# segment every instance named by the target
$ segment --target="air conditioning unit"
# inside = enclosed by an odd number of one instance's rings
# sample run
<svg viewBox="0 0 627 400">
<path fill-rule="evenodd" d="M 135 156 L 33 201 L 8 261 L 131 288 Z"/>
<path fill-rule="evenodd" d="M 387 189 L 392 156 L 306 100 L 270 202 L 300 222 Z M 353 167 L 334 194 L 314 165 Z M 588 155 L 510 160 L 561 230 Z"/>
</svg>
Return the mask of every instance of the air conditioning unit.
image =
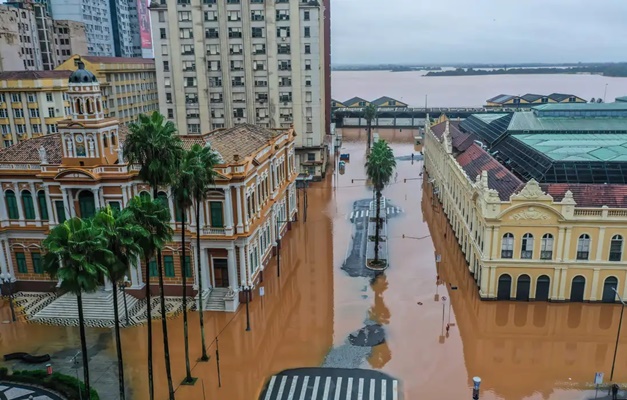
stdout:
<svg viewBox="0 0 627 400">
<path fill-rule="evenodd" d="M 312 121 L 312 117 L 307 117 L 307 121 Z"/>
</svg>

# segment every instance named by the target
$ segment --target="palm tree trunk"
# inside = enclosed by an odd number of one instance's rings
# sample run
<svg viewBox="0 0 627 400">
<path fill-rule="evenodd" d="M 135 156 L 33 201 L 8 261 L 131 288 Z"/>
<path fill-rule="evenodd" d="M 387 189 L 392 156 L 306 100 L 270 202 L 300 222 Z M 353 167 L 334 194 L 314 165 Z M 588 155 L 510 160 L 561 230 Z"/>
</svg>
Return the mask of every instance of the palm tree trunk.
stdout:
<svg viewBox="0 0 627 400">
<path fill-rule="evenodd" d="M 191 375 L 191 371 L 189 357 L 188 326 L 187 303 L 187 290 L 186 275 L 187 275 L 185 259 L 185 240 L 186 218 L 186 210 L 182 210 L 183 218 L 182 218 L 181 241 L 181 245 L 182 249 L 181 256 L 183 296 L 182 298 L 183 316 L 184 338 L 185 361 L 186 369 L 186 374 L 185 383 L 190 383 L 194 381 Z"/>
<path fill-rule="evenodd" d="M 79 330 L 81 345 L 82 361 L 83 365 L 84 381 L 86 392 L 86 399 L 90 399 L 91 389 L 90 385 L 89 370 L 87 348 L 84 320 L 82 301 L 82 295 L 79 291 L 77 294 L 77 300 L 79 320 Z"/>
<path fill-rule="evenodd" d="M 118 304 L 118 291 L 117 282 L 113 282 L 113 297 L 114 315 L 116 343 L 116 347 L 118 367 L 118 376 L 119 384 L 120 400 L 125 400 L 125 387 L 124 382 L 123 359 L 121 342 L 120 331 L 119 313 Z"/>
<path fill-rule="evenodd" d="M 199 293 L 199 316 L 200 322 L 201 340 L 202 352 L 201 361 L 208 361 L 209 359 L 207 354 L 204 330 L 203 300 L 202 296 L 203 292 L 201 269 L 201 259 L 200 236 L 200 213 L 201 203 L 199 194 L 197 192 L 196 211 L 196 215 L 197 227 L 196 238 L 197 244 L 196 248 L 197 252 L 197 260 L 198 266 L 197 270 Z"/>
<path fill-rule="evenodd" d="M 147 302 L 147 321 L 148 343 L 147 341 L 148 349 L 148 362 L 147 360 L 149 391 L 149 399 L 154 400 L 154 393 L 153 370 L 153 348 L 152 341 L 153 343 L 152 328 L 152 318 L 151 303 L 150 280 L 150 272 L 149 265 L 150 261 L 148 257 L 145 257 L 145 295 Z"/>
<path fill-rule="evenodd" d="M 171 370 L 169 348 L 168 333 L 165 302 L 164 287 L 164 279 L 162 257 L 161 249 L 158 249 L 157 253 L 158 259 L 157 264 L 158 268 L 160 295 L 161 320 L 162 324 L 163 337 L 164 353 L 166 368 L 166 375 L 168 386 L 169 396 L 169 400 L 173 400 L 175 399 L 172 381 L 172 375 Z"/>
<path fill-rule="evenodd" d="M 172 377 L 170 361 L 169 347 L 165 300 L 164 287 L 164 280 L 163 267 L 162 252 L 160 248 L 157 251 L 157 258 L 158 274 L 160 294 L 160 299 L 161 317 L 163 335 L 164 355 L 166 367 L 166 375 L 168 386 L 169 396 L 169 400 L 175 400 L 174 390 L 172 382 Z M 153 198 L 156 199 L 158 195 L 158 185 L 153 184 Z"/>
<path fill-rule="evenodd" d="M 377 263 L 379 260 L 379 243 L 380 239 L 379 235 L 381 222 L 380 219 L 380 211 L 381 191 L 377 189 L 376 194 L 376 220 L 375 247 L 375 258 L 374 262 Z"/>
<path fill-rule="evenodd" d="M 367 120 L 367 150 L 369 153 L 371 146 L 371 140 L 372 142 L 371 135 L 371 121 L 369 120 Z"/>
</svg>

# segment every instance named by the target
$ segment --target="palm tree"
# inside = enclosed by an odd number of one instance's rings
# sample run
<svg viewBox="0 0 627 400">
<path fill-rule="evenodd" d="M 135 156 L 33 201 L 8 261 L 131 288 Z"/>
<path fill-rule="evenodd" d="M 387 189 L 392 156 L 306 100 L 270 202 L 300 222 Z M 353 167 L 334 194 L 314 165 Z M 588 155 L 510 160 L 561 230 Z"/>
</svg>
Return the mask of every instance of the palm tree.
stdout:
<svg viewBox="0 0 627 400">
<path fill-rule="evenodd" d="M 194 190 L 192 194 L 196 208 L 196 231 L 197 271 L 199 291 L 199 311 L 202 353 L 201 361 L 209 361 L 206 348 L 204 330 L 204 325 L 203 304 L 202 299 L 203 289 L 201 276 L 201 266 L 200 262 L 201 258 L 200 237 L 200 214 L 201 206 L 207 198 L 208 188 L 215 183 L 216 171 L 215 173 L 214 166 L 222 162 L 220 155 L 208 145 L 203 147 L 197 144 L 193 145 L 188 154 L 192 155 L 197 158 L 198 162 L 195 168 L 191 169 Z"/>
<path fill-rule="evenodd" d="M 82 361 L 86 394 L 86 398 L 90 398 L 91 389 L 90 383 L 87 348 L 82 301 L 82 293 L 94 292 L 99 284 L 100 278 L 107 274 L 107 269 L 100 261 L 108 259 L 112 255 L 107 248 L 107 240 L 101 229 L 94 226 L 91 220 L 85 220 L 75 217 L 57 226 L 51 230 L 43 245 L 47 252 L 44 258 L 44 269 L 51 279 L 59 279 L 61 283 L 60 288 L 76 295 L 77 300 Z"/>
<path fill-rule="evenodd" d="M 113 301 L 115 325 L 116 347 L 118 363 L 118 371 L 120 399 L 125 400 L 123 361 L 120 332 L 120 321 L 118 303 L 118 283 L 124 279 L 131 266 L 137 267 L 137 260 L 142 251 L 139 244 L 141 239 L 149 236 L 148 231 L 135 223 L 133 214 L 129 210 L 118 211 L 108 206 L 99 211 L 94 218 L 94 226 L 101 229 L 108 242 L 107 246 L 113 257 L 103 262 L 108 271 L 108 276 L 113 284 Z"/>
<path fill-rule="evenodd" d="M 372 137 L 371 133 L 372 127 L 372 120 L 376 118 L 377 110 L 376 106 L 374 104 L 370 103 L 365 107 L 364 112 L 364 118 L 366 119 L 367 125 L 367 143 L 368 149 L 369 151 L 371 147 Z"/>
<path fill-rule="evenodd" d="M 191 152 L 185 152 L 179 168 L 177 179 L 172 187 L 175 204 L 181 215 L 181 252 L 180 261 L 182 276 L 182 285 L 183 291 L 182 298 L 184 337 L 184 342 L 186 373 L 186 377 L 183 383 L 188 384 L 192 384 L 195 380 L 191 375 L 191 370 L 189 358 L 188 324 L 187 305 L 187 282 L 186 284 L 187 273 L 185 251 L 186 213 L 193 203 L 194 183 L 194 170 L 199 169 L 199 161 L 195 154 Z M 198 219 L 196 222 L 198 226 L 200 222 Z"/>
<path fill-rule="evenodd" d="M 156 254 L 158 249 L 161 249 L 168 242 L 172 240 L 172 228 L 169 223 L 170 219 L 170 212 L 168 207 L 159 200 L 153 200 L 148 197 L 144 198 L 140 196 L 136 196 L 129 201 L 126 208 L 132 215 L 135 223 L 141 226 L 148 231 L 149 235 L 140 239 L 138 244 L 141 248 L 145 266 L 145 294 L 147 302 L 148 348 L 148 362 L 149 398 L 154 399 L 153 365 L 152 342 L 152 314 L 150 284 L 150 261 Z"/>
<path fill-rule="evenodd" d="M 153 198 L 157 199 L 159 186 L 170 186 L 174 181 L 177 168 L 179 161 L 182 157 L 183 151 L 181 141 L 176 134 L 176 127 L 171 121 L 167 121 L 163 115 L 156 111 L 149 116 L 140 114 L 138 123 L 134 123 L 129 126 L 130 133 L 125 140 L 124 149 L 129 164 L 136 164 L 140 165 L 139 177 L 151 185 L 153 192 Z M 170 399 L 174 399 L 174 389 L 172 383 L 165 301 L 163 275 L 163 263 L 161 253 L 161 248 L 157 248 L 157 260 L 160 294 L 160 299 L 166 371 Z"/>
<path fill-rule="evenodd" d="M 376 195 L 376 224 L 375 247 L 375 255 L 374 264 L 379 264 L 379 235 L 381 224 L 380 211 L 381 193 L 384 188 L 391 180 L 396 163 L 392 150 L 384 140 L 380 140 L 373 145 L 372 150 L 368 157 L 366 164 L 366 173 L 374 188 Z"/>
</svg>

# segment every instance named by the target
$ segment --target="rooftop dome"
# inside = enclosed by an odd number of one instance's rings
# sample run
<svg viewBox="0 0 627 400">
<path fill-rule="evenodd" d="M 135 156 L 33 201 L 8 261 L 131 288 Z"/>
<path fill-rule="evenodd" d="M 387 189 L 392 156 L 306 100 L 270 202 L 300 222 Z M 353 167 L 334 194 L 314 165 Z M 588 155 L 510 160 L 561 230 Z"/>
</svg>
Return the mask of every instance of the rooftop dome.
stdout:
<svg viewBox="0 0 627 400">
<path fill-rule="evenodd" d="M 69 78 L 69 83 L 87 83 L 98 82 L 97 79 L 93 73 L 85 69 L 84 63 L 79 59 L 77 62 L 78 69 L 71 74 Z"/>
</svg>

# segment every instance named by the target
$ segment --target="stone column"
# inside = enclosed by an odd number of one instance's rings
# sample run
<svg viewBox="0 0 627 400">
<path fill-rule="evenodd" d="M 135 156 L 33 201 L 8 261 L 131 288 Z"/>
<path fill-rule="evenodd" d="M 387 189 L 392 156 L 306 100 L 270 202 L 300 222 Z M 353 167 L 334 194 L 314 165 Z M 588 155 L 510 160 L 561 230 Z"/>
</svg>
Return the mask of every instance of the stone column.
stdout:
<svg viewBox="0 0 627 400">
<path fill-rule="evenodd" d="M 8 271 L 12 276 L 15 276 L 15 272 L 13 264 L 12 255 L 11 249 L 10 246 L 8 239 L 2 242 L 3 243 L 2 248 L 4 255 L 6 255 L 6 259 L 7 263 Z"/>
<path fill-rule="evenodd" d="M 225 230 L 226 235 L 233 235 L 233 208 L 231 194 L 231 188 L 227 187 L 225 190 L 225 204 L 224 208 L 225 216 Z"/>
<path fill-rule="evenodd" d="M 77 216 L 75 203 L 73 194 L 72 193 L 71 189 L 70 189 L 67 191 L 70 210 L 69 216 L 68 218 L 76 217 Z"/>
<path fill-rule="evenodd" d="M 492 245 L 492 254 L 491 259 L 499 259 L 501 258 L 499 253 L 498 252 L 502 245 L 500 242 L 499 231 L 499 227 L 498 226 L 494 227 L 493 226 Z"/>
<path fill-rule="evenodd" d="M 604 244 L 605 227 L 600 227 L 599 229 L 599 233 L 597 241 L 596 256 L 595 258 L 597 262 L 602 260 L 602 256 Z"/>
<path fill-rule="evenodd" d="M 230 247 L 232 248 L 227 248 L 227 259 L 228 267 L 229 281 L 229 285 L 235 292 L 238 286 L 237 281 L 237 269 L 235 255 L 235 251 L 234 247 Z"/>
<path fill-rule="evenodd" d="M 198 291 L 198 284 L 199 280 L 198 271 L 198 262 L 199 260 L 197 259 L 195 245 L 194 246 L 195 241 L 192 242 L 194 243 L 190 243 L 190 249 L 188 253 L 187 254 L 190 258 L 192 262 L 192 265 L 190 265 L 192 275 L 194 279 L 193 282 L 193 288 Z M 204 290 L 207 286 L 203 286 Z"/>
<path fill-rule="evenodd" d="M 176 222 L 176 219 L 175 210 L 174 206 L 172 193 L 170 189 L 165 192 L 168 194 L 168 205 L 171 217 L 170 222 L 173 226 Z"/>
<path fill-rule="evenodd" d="M 496 288 L 496 269 L 495 265 L 490 267 L 489 288 L 489 292 L 488 297 L 491 298 L 495 298 L 496 296 L 495 292 Z"/>
<path fill-rule="evenodd" d="M 560 286 L 559 291 L 558 300 L 565 300 L 565 295 L 567 275 L 567 268 L 565 267 L 560 267 L 561 271 L 560 278 Z"/>
<path fill-rule="evenodd" d="M 594 268 L 593 271 L 593 276 L 590 291 L 590 295 L 589 300 L 592 301 L 596 301 L 597 299 L 598 288 L 599 280 L 599 276 L 600 268 Z"/>
<path fill-rule="evenodd" d="M 571 259 L 570 256 L 570 248 L 572 231 L 572 227 L 569 227 L 565 228 L 565 242 L 563 251 L 562 258 L 563 261 L 567 261 Z"/>
<path fill-rule="evenodd" d="M 481 269 L 479 284 L 481 297 L 488 297 L 488 284 L 490 269 L 490 267 L 482 266 L 480 264 L 480 271 Z M 488 275 L 487 277 L 485 276 Z"/>
<path fill-rule="evenodd" d="M 213 287 L 210 277 L 210 270 L 212 267 L 209 262 L 208 257 L 207 249 L 201 247 L 200 265 L 201 267 L 201 276 L 203 287 L 203 291 L 208 290 Z"/>
<path fill-rule="evenodd" d="M 557 267 L 554 269 L 554 273 L 553 278 L 551 284 L 551 300 L 556 300 L 559 298 L 559 294 L 560 278 L 560 273 L 561 269 Z"/>
<path fill-rule="evenodd" d="M 17 183 L 14 183 L 13 185 L 16 198 L 16 201 L 18 209 L 19 222 L 20 226 L 25 226 L 25 217 L 22 200 L 21 192 Z"/>
<path fill-rule="evenodd" d="M 30 183 L 29 186 L 32 198 L 34 211 L 35 213 L 36 226 L 41 226 L 41 214 L 39 208 L 39 204 L 38 200 L 37 193 L 34 183 Z"/>
<path fill-rule="evenodd" d="M 556 261 L 561 262 L 562 260 L 564 243 L 565 233 L 565 228 L 560 227 L 558 231 L 558 233 L 555 244 Z"/>
<path fill-rule="evenodd" d="M 126 206 L 128 202 L 128 195 L 127 191 L 128 187 L 128 184 L 124 184 L 122 187 L 122 204 L 121 208 L 127 207 Z"/>
<path fill-rule="evenodd" d="M 484 249 L 482 252 L 483 253 L 483 257 L 482 258 L 487 256 L 490 259 L 492 259 L 491 251 L 492 247 L 492 241 L 493 237 L 492 232 L 492 227 L 487 227 L 484 231 L 483 237 Z"/>
<path fill-rule="evenodd" d="M 0 247 L 2 250 L 0 256 L 0 273 L 4 274 L 9 272 L 7 265 L 6 258 L 5 260 L 5 255 L 10 256 L 10 253 L 5 252 L 4 249 L 4 241 L 0 241 Z"/>
<path fill-rule="evenodd" d="M 240 269 L 240 280 L 239 285 L 246 285 L 247 283 L 248 277 L 246 271 L 247 270 L 246 265 L 246 256 L 245 245 L 243 244 L 239 246 Z"/>
<path fill-rule="evenodd" d="M 236 192 L 236 198 L 238 214 L 238 222 L 236 227 L 237 229 L 237 233 L 244 233 L 243 223 L 242 202 L 241 188 L 240 186 L 236 186 L 235 188 Z"/>
<path fill-rule="evenodd" d="M 71 210 L 69 200 L 69 196 L 68 189 L 61 187 L 62 201 L 63 199 L 64 206 L 65 218 L 68 219 L 72 217 L 71 212 Z"/>
<path fill-rule="evenodd" d="M 141 259 L 138 255 L 135 266 L 131 266 L 128 272 L 130 276 L 131 284 L 131 289 L 138 289 L 144 286 L 141 283 Z"/>
<path fill-rule="evenodd" d="M 112 291 L 112 285 L 116 283 L 112 283 L 105 275 L 104 280 L 104 290 L 108 292 L 111 291 Z"/>
<path fill-rule="evenodd" d="M 627 298 L 627 271 L 625 271 L 625 277 L 623 281 L 623 291 L 622 298 L 625 299 Z M 618 287 L 617 290 L 619 289 Z"/>
<path fill-rule="evenodd" d="M 97 210 L 103 207 L 103 204 L 101 204 L 100 199 L 99 192 L 99 188 L 95 187 L 97 188 L 91 188 L 91 191 L 94 198 L 95 206 L 96 210 Z"/>
<path fill-rule="evenodd" d="M 2 187 L 2 184 L 0 182 L 0 201 L 3 201 L 2 206 L 0 206 L 0 217 L 2 226 L 7 226 L 8 224 L 8 212 L 6 206 L 6 200 L 4 191 Z"/>
<path fill-rule="evenodd" d="M 58 220 L 55 215 L 54 212 L 54 208 L 52 207 L 52 203 L 50 195 L 49 187 L 48 185 L 44 185 L 44 191 L 46 199 L 46 205 L 49 218 L 49 227 L 53 227 L 58 224 Z"/>
</svg>

